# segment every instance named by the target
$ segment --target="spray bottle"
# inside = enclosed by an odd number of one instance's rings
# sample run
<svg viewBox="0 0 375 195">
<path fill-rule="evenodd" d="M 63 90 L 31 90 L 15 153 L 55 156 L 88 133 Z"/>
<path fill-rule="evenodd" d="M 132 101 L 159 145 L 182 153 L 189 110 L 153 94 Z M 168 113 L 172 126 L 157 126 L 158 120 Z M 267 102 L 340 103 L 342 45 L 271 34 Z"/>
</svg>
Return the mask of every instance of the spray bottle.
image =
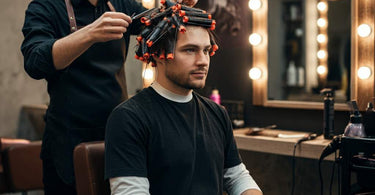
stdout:
<svg viewBox="0 0 375 195">
<path fill-rule="evenodd" d="M 345 129 L 344 134 L 344 136 L 353 137 L 361 137 L 361 138 L 366 136 L 364 125 L 362 123 L 362 116 L 359 111 L 357 104 L 355 100 L 353 100 L 351 101 L 352 109 L 352 113 L 354 114 L 351 114 L 349 123 L 348 124 Z"/>
</svg>

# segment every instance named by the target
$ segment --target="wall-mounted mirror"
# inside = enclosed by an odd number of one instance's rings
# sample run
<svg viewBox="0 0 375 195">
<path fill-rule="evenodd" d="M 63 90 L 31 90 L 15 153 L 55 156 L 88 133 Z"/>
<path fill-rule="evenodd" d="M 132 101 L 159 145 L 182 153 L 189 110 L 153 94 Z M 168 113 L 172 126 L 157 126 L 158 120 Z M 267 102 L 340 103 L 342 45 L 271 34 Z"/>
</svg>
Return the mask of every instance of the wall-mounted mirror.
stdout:
<svg viewBox="0 0 375 195">
<path fill-rule="evenodd" d="M 336 93 L 335 98 L 336 104 L 334 109 L 347 110 L 348 106 L 344 103 L 354 98 L 363 97 L 360 101 L 361 109 L 367 100 L 374 96 L 373 89 L 365 93 L 363 89 L 366 84 L 374 85 L 373 74 L 366 81 L 359 81 L 356 75 L 360 62 L 360 51 L 365 52 L 367 56 L 374 53 L 374 36 L 364 42 L 357 35 L 357 27 L 362 20 L 374 24 L 373 11 L 366 11 L 374 6 L 373 4 L 363 0 L 250 0 L 249 5 L 252 10 L 251 3 L 260 2 L 260 6 L 253 10 L 253 32 L 260 36 L 261 41 L 253 45 L 253 67 L 258 67 L 263 73 L 261 78 L 253 81 L 253 104 L 258 105 L 277 107 L 323 109 L 323 98 L 320 94 L 320 90 L 324 88 L 334 88 Z M 372 62 L 369 67 L 373 70 L 374 57 L 365 57 Z M 365 11 L 367 14 L 358 14 L 359 10 Z"/>
<path fill-rule="evenodd" d="M 351 29 L 350 12 L 350 0 L 328 1 L 323 12 L 327 17 L 321 17 L 317 9 L 317 0 L 273 0 L 268 2 L 268 76 L 268 100 L 277 100 L 319 102 L 323 99 L 319 92 L 324 88 L 331 88 L 335 90 L 335 102 L 345 103 L 350 100 L 350 37 Z M 318 19 L 324 20 L 326 24 L 320 28 L 317 24 Z M 321 60 L 317 54 L 319 50 L 324 51 L 325 55 Z M 323 70 L 319 72 L 317 70 L 319 64 Z M 322 44 L 320 47 L 317 38 L 319 34 L 319 40 Z"/>
</svg>

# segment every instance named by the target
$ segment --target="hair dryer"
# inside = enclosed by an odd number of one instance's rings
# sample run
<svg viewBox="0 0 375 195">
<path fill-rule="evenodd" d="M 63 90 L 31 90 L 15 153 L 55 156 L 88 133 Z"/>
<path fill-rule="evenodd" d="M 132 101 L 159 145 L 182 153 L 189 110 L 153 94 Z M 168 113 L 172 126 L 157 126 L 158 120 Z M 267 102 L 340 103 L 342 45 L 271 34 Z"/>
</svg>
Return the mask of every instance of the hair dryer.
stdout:
<svg viewBox="0 0 375 195">
<path fill-rule="evenodd" d="M 324 149 L 321 155 L 319 160 L 321 161 L 322 160 L 329 155 L 333 153 L 338 149 L 340 148 L 341 142 L 341 138 L 342 136 L 340 135 L 338 136 L 336 136 Z"/>
</svg>

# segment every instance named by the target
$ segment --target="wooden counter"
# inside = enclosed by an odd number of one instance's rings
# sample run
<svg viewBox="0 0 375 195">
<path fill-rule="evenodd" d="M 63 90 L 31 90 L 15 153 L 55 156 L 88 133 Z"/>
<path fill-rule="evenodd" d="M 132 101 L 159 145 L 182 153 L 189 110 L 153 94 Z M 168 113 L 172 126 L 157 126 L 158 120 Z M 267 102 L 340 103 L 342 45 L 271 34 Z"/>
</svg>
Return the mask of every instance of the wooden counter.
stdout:
<svg viewBox="0 0 375 195">
<path fill-rule="evenodd" d="M 293 150 L 295 143 L 301 138 L 285 138 L 275 137 L 279 134 L 290 135 L 300 135 L 305 133 L 303 132 L 299 132 L 279 130 L 275 130 L 267 129 L 261 132 L 267 135 L 248 135 L 244 134 L 250 129 L 246 128 L 241 129 L 234 129 L 234 135 L 238 149 L 260 152 L 276 154 L 281 155 L 293 156 Z M 300 157 L 314 159 L 319 159 L 321 154 L 323 150 L 331 141 L 323 138 L 323 135 L 316 137 L 316 139 L 303 142 L 297 146 L 295 156 Z M 334 160 L 334 153 L 325 158 L 325 160 Z"/>
</svg>

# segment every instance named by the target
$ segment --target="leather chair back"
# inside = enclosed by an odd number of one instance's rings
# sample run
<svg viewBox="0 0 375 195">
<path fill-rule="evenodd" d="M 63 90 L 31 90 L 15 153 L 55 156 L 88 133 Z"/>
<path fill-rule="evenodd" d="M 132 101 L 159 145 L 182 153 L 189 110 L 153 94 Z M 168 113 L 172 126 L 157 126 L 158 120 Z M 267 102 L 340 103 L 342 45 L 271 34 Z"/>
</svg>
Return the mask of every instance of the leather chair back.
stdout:
<svg viewBox="0 0 375 195">
<path fill-rule="evenodd" d="M 41 145 L 41 141 L 32 142 L 23 144 L 15 145 L 8 147 L 2 152 L 2 161 L 4 169 L 4 174 L 7 187 L 7 191 L 12 192 L 25 192 L 31 190 L 36 190 L 43 189 L 44 185 L 42 180 L 43 176 L 42 160 L 40 158 Z"/>
<path fill-rule="evenodd" d="M 104 180 L 104 144 L 103 140 L 98 142 L 92 142 L 82 143 L 77 146 L 74 151 L 74 165 L 75 175 L 76 181 L 77 195 L 110 195 L 110 191 L 109 182 Z"/>
</svg>

